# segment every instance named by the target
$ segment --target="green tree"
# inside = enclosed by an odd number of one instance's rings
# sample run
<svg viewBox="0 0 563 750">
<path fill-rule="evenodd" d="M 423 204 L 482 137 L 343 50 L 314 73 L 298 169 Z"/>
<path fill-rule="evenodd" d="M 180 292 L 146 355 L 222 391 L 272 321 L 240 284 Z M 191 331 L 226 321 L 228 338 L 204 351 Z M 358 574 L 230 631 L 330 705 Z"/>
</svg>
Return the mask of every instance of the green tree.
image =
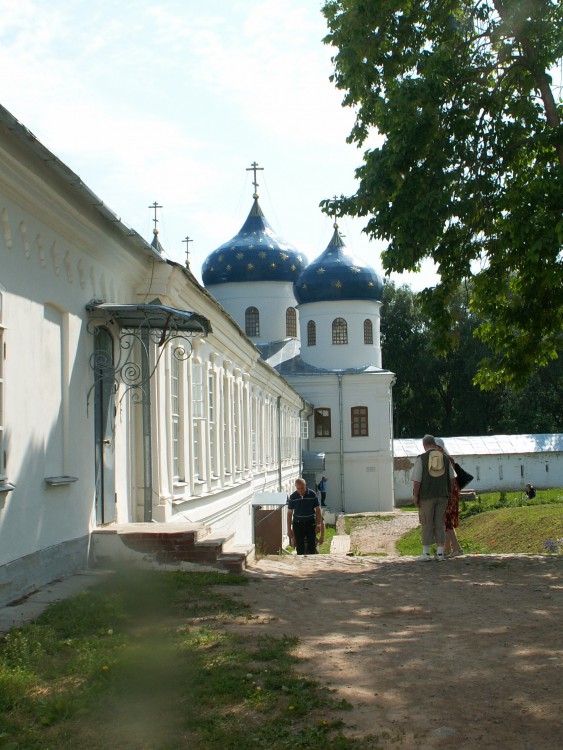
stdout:
<svg viewBox="0 0 563 750">
<path fill-rule="evenodd" d="M 422 301 L 443 352 L 456 343 L 452 335 L 451 306 L 461 280 L 472 278 L 470 308 L 479 323 L 474 332 L 487 346 L 489 355 L 481 361 L 476 381 L 485 389 L 505 384 L 521 387 L 542 366 L 559 356 L 563 326 L 563 148 L 562 103 L 555 100 L 549 72 L 563 56 L 563 5 L 557 0 L 330 0 L 322 7 L 330 30 L 324 41 L 335 47 L 333 82 L 345 92 L 344 104 L 356 108 L 356 121 L 348 140 L 362 147 L 374 131 L 385 137 L 382 146 L 365 150 L 363 164 L 355 171 L 360 184 L 355 195 L 322 202 L 324 208 L 342 215 L 369 217 L 364 231 L 372 237 L 389 241 L 382 260 L 386 271 L 417 270 L 423 258 L 430 257 L 437 263 L 441 283 L 423 293 Z"/>
<path fill-rule="evenodd" d="M 486 352 L 486 347 L 472 336 L 476 323 L 468 308 L 468 294 L 460 285 L 450 313 L 453 323 L 452 334 L 459 343 L 445 354 L 438 353 L 423 310 L 420 296 L 405 286 L 397 288 L 392 282 L 385 282 L 382 303 L 381 335 L 383 366 L 397 374 L 393 393 L 395 437 L 418 437 L 429 431 L 441 435 L 486 434 L 495 431 L 500 419 L 501 402 L 496 393 L 482 391 L 472 383 L 478 363 Z"/>
</svg>

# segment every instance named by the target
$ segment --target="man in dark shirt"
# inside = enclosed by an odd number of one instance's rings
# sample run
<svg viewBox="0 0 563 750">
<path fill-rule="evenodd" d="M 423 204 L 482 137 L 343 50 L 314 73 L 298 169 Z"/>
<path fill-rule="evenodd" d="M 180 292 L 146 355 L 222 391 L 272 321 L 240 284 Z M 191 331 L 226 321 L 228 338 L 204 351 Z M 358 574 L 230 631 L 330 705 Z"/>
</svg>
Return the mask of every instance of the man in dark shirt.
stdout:
<svg viewBox="0 0 563 750">
<path fill-rule="evenodd" d="M 296 491 L 290 495 L 288 502 L 287 521 L 290 542 L 291 546 L 295 547 L 298 555 L 309 554 L 316 554 L 316 533 L 322 530 L 322 515 L 316 492 L 308 488 L 304 479 L 298 478 L 295 482 Z"/>
</svg>

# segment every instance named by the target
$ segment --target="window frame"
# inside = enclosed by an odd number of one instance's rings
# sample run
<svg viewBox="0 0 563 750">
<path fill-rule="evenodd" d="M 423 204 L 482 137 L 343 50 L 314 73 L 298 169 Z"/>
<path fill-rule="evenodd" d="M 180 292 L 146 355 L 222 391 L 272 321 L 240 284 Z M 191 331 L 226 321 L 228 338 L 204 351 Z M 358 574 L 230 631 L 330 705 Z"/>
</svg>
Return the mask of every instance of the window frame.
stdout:
<svg viewBox="0 0 563 750">
<path fill-rule="evenodd" d="M 297 313 L 295 307 L 290 306 L 286 310 L 286 337 L 297 338 Z"/>
<path fill-rule="evenodd" d="M 316 438 L 328 438 L 332 437 L 331 418 L 331 409 L 327 407 L 317 407 L 314 411 L 314 433 Z"/>
<path fill-rule="evenodd" d="M 351 408 L 351 437 L 369 437 L 369 411 L 367 406 L 355 406 Z"/>
<path fill-rule="evenodd" d="M 332 345 L 348 345 L 348 329 L 347 322 L 343 317 L 338 317 L 333 320 L 332 325 Z"/>
<path fill-rule="evenodd" d="M 364 320 L 363 327 L 364 325 L 364 345 L 373 345 L 374 341 L 373 332 L 373 322 L 369 318 Z"/>
<path fill-rule="evenodd" d="M 255 337 L 260 335 L 260 316 L 258 308 L 254 306 L 251 306 L 245 309 L 245 334 L 250 337 Z"/>
<path fill-rule="evenodd" d="M 317 342 L 317 338 L 316 323 L 312 320 L 307 321 L 307 346 L 316 346 Z"/>
</svg>

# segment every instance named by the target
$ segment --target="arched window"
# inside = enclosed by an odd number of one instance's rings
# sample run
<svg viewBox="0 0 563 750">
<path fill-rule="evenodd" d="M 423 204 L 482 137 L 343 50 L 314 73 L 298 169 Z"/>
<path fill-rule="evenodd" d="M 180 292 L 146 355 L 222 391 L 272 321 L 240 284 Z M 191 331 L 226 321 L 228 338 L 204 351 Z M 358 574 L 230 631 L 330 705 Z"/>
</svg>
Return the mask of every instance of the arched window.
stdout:
<svg viewBox="0 0 563 750">
<path fill-rule="evenodd" d="M 316 346 L 316 323 L 313 321 L 308 321 L 307 326 L 307 346 Z"/>
<path fill-rule="evenodd" d="M 368 408 L 363 406 L 351 407 L 351 433 L 352 437 L 363 436 L 368 436 Z"/>
<path fill-rule="evenodd" d="M 367 319 L 364 322 L 364 344 L 373 344 L 373 325 L 371 320 Z"/>
<path fill-rule="evenodd" d="M 331 437 L 331 410 L 327 408 L 318 408 L 314 410 L 315 437 Z"/>
<path fill-rule="evenodd" d="M 347 323 L 345 319 L 341 318 L 336 318 L 332 324 L 332 341 L 333 345 L 344 344 L 348 343 L 347 327 Z"/>
<path fill-rule="evenodd" d="M 286 311 L 286 336 L 291 337 L 297 337 L 297 326 L 296 311 L 294 307 L 289 307 Z"/>
<path fill-rule="evenodd" d="M 246 335 L 251 336 L 260 336 L 259 314 L 259 310 L 255 307 L 248 307 L 245 312 L 245 331 Z"/>
</svg>

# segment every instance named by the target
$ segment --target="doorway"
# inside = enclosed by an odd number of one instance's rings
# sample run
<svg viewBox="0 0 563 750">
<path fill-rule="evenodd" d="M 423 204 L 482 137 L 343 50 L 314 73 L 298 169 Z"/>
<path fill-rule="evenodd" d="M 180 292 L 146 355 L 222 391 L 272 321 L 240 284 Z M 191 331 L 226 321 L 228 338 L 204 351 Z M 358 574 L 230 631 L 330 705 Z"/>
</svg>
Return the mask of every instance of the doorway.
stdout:
<svg viewBox="0 0 563 750">
<path fill-rule="evenodd" d="M 94 368 L 95 386 L 94 401 L 95 423 L 95 501 L 97 525 L 107 524 L 116 520 L 115 469 L 115 448 L 114 444 L 115 428 L 115 389 L 114 344 L 112 336 L 107 329 L 101 327 L 96 329 L 94 337 Z"/>
</svg>

